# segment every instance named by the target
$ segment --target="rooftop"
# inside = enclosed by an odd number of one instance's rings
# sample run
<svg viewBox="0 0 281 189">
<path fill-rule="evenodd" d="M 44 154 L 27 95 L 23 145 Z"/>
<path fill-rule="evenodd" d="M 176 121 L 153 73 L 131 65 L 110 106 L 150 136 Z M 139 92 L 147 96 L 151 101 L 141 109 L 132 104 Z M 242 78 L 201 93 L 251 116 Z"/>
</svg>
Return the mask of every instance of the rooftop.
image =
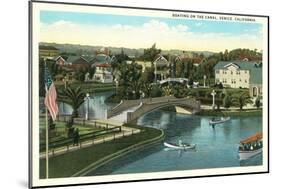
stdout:
<svg viewBox="0 0 281 189">
<path fill-rule="evenodd" d="M 40 45 L 39 48 L 41 50 L 60 50 L 55 47 L 53 46 Z"/>
<path fill-rule="evenodd" d="M 262 64 L 261 62 L 253 61 L 221 61 L 217 63 L 214 68 L 215 70 L 220 69 L 228 69 L 226 68 L 232 65 L 236 67 L 237 67 L 238 70 L 249 70 L 250 72 L 250 84 L 262 84 Z"/>
</svg>

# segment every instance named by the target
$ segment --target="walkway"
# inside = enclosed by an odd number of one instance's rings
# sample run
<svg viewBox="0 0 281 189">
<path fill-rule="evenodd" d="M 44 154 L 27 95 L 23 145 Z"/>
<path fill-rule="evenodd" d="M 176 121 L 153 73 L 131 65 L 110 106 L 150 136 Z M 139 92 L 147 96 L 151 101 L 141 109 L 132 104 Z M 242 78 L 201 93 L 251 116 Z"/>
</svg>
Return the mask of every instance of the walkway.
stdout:
<svg viewBox="0 0 281 189">
<path fill-rule="evenodd" d="M 123 123 L 117 122 L 113 122 L 109 120 L 88 120 L 90 121 L 86 121 L 85 124 L 94 126 L 95 122 L 104 123 L 99 125 L 100 126 L 106 127 L 107 122 L 108 124 L 108 126 L 107 126 L 109 129 L 116 126 L 121 126 L 121 131 L 120 133 L 116 133 L 99 138 L 81 142 L 80 143 L 78 146 L 73 146 L 71 143 L 70 145 L 54 149 L 49 148 L 49 157 L 51 157 L 63 154 L 69 152 L 81 149 L 81 148 L 85 148 L 90 146 L 103 143 L 114 140 L 120 138 L 133 135 L 133 134 L 137 134 L 141 132 L 141 130 L 139 129 L 122 126 Z M 43 153 L 40 153 L 40 158 L 45 158 L 45 152 L 41 152 Z M 79 120 L 74 121 L 78 123 L 79 123 Z"/>
</svg>

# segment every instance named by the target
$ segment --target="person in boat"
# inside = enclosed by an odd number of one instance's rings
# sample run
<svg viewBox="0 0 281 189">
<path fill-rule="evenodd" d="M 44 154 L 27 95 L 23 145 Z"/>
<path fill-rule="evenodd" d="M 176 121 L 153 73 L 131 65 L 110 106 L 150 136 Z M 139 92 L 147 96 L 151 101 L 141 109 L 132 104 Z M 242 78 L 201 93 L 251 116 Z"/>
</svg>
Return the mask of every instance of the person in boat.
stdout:
<svg viewBox="0 0 281 189">
<path fill-rule="evenodd" d="M 183 140 L 179 140 L 178 144 L 179 142 L 179 146 L 183 146 L 182 141 Z"/>
</svg>

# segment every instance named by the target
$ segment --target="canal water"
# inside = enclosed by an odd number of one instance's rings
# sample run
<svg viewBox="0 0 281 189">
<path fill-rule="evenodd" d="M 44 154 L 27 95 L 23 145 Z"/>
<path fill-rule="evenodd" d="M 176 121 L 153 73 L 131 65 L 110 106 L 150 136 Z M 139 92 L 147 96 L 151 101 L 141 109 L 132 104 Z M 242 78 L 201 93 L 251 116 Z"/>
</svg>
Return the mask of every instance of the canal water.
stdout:
<svg viewBox="0 0 281 189">
<path fill-rule="evenodd" d="M 92 94 L 90 94 L 89 99 L 85 99 L 85 101 L 80 107 L 78 111 L 79 115 L 83 118 L 88 110 L 88 115 L 90 119 L 105 119 L 107 110 L 117 105 L 115 104 L 117 103 L 105 103 L 106 98 L 110 96 L 115 93 L 112 91 L 109 92 L 103 92 Z M 71 115 L 72 111 L 72 109 L 70 105 L 64 103 L 60 103 L 59 106 L 59 111 L 61 115 Z"/>
<path fill-rule="evenodd" d="M 118 174 L 133 173 L 140 173 L 164 171 L 186 170 L 210 168 L 218 168 L 257 165 L 262 165 L 262 155 L 256 156 L 246 161 L 240 162 L 238 156 L 238 149 L 239 141 L 262 130 L 262 117 L 255 116 L 253 117 L 231 117 L 230 121 L 217 125 L 213 129 L 209 124 L 210 117 L 180 114 L 173 112 L 169 112 L 161 110 L 157 110 L 141 117 L 137 120 L 137 124 L 146 127 L 151 127 L 163 129 L 165 133 L 165 142 L 178 143 L 179 140 L 188 143 L 196 144 L 196 150 L 190 151 L 181 151 L 168 149 L 162 144 L 158 144 L 148 149 L 132 153 L 113 162 L 102 167 L 88 175 Z M 95 118 L 104 119 L 106 114 L 106 110 L 117 104 L 105 104 L 104 100 L 113 93 L 109 92 L 92 94 L 89 103 L 89 114 L 91 118 Z M 85 112 L 86 103 L 80 107 L 79 113 L 83 116 Z M 66 113 L 72 113 L 68 106 Z M 63 108 L 61 103 L 60 109 Z"/>
</svg>

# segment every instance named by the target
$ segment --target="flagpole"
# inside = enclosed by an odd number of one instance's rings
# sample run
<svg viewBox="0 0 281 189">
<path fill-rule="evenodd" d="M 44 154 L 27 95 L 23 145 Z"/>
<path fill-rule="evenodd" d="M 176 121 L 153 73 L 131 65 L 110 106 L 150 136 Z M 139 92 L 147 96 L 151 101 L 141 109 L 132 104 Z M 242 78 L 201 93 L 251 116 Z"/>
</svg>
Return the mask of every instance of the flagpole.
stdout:
<svg viewBox="0 0 281 189">
<path fill-rule="evenodd" d="M 49 152 L 48 137 L 49 139 L 48 132 L 49 134 L 48 125 L 48 111 L 46 107 L 46 119 L 45 117 L 46 125 L 46 155 L 45 153 L 46 157 L 46 179 L 50 178 L 49 177 Z"/>
<path fill-rule="evenodd" d="M 49 177 L 49 139 L 48 141 L 49 137 L 48 121 L 48 109 L 46 105 L 45 106 L 45 125 L 46 133 L 45 131 L 46 137 L 45 135 L 46 139 L 46 154 L 45 152 L 46 158 L 45 156 L 46 162 L 46 179 L 50 178 Z M 46 69 L 46 60 L 44 58 L 44 63 L 45 65 L 44 65 Z M 47 94 L 47 90 L 46 89 L 45 97 L 46 99 Z M 46 83 L 45 86 L 46 88 Z"/>
</svg>

